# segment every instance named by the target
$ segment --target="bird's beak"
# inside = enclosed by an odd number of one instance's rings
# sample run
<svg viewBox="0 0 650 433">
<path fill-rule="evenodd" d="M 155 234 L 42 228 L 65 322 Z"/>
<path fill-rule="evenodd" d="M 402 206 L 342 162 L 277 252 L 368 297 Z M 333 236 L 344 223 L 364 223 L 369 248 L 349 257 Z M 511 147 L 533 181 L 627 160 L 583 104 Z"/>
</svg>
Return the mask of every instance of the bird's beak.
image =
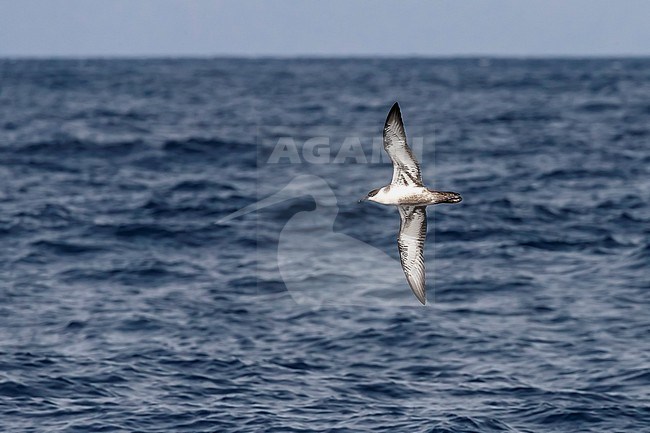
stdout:
<svg viewBox="0 0 650 433">
<path fill-rule="evenodd" d="M 358 200 L 358 203 L 360 203 L 364 202 L 368 200 L 368 197 L 366 196 Z"/>
</svg>

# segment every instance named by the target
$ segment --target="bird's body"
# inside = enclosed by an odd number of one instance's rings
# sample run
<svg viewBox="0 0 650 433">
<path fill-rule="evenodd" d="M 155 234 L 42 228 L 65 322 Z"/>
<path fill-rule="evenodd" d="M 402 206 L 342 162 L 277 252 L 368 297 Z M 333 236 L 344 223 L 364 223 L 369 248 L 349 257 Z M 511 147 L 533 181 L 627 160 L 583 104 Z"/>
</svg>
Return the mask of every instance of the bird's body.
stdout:
<svg viewBox="0 0 650 433">
<path fill-rule="evenodd" d="M 400 229 L 398 237 L 398 247 L 402 267 L 408 282 L 416 297 L 422 304 L 426 304 L 425 270 L 423 253 L 427 230 L 426 206 L 443 203 L 457 203 L 462 200 L 460 195 L 453 192 L 437 191 L 426 188 L 422 181 L 420 167 L 407 143 L 405 132 L 398 103 L 395 103 L 388 114 L 384 128 L 384 147 L 393 163 L 393 176 L 390 184 L 369 192 L 363 200 L 373 201 L 385 205 L 397 205 L 400 215 Z"/>
<path fill-rule="evenodd" d="M 444 195 L 445 193 L 428 189 L 422 186 L 410 185 L 401 185 L 388 185 L 377 190 L 377 192 L 371 199 L 369 196 L 368 200 L 387 205 L 433 205 L 444 201 L 446 197 Z"/>
</svg>

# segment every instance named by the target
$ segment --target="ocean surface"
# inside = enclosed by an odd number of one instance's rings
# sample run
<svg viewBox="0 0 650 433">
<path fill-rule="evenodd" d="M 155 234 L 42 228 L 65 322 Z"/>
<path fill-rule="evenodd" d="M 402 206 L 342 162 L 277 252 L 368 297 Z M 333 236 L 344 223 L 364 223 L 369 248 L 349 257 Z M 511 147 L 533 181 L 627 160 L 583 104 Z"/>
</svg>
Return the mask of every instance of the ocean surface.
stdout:
<svg viewBox="0 0 650 433">
<path fill-rule="evenodd" d="M 0 431 L 15 432 L 650 432 L 650 59 L 215 59 L 0 60 Z M 381 155 L 381 130 L 392 103 L 400 102 L 407 133 L 422 163 L 424 180 L 430 187 L 462 193 L 463 203 L 430 208 L 426 250 L 429 304 L 422 308 L 409 290 L 399 265 L 396 242 L 399 219 L 396 209 L 357 201 L 366 193 L 389 182 L 393 169 Z"/>
</svg>

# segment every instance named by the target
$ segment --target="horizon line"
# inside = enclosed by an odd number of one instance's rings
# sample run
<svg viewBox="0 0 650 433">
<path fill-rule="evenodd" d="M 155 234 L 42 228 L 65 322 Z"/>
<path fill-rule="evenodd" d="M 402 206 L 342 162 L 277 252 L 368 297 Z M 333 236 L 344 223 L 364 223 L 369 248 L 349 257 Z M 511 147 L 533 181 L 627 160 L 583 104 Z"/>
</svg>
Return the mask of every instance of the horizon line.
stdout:
<svg viewBox="0 0 650 433">
<path fill-rule="evenodd" d="M 27 55 L 21 54 L 0 55 L 0 60 L 161 60 L 165 59 L 194 60 L 224 59 L 261 60 L 296 60 L 303 59 L 307 60 L 346 59 L 382 59 L 391 60 L 413 59 L 470 60 L 476 59 L 499 60 L 542 60 L 546 59 L 569 60 L 592 60 L 643 59 L 650 59 L 650 53 L 642 54 L 633 54 L 628 54 L 78 54 L 42 54 Z"/>
</svg>

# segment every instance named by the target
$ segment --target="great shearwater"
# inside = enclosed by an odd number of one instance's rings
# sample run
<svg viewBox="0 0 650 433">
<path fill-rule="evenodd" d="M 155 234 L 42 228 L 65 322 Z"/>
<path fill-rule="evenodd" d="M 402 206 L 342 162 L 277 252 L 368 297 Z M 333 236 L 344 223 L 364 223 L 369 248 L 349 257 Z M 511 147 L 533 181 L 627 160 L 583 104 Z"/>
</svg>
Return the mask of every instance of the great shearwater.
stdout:
<svg viewBox="0 0 650 433">
<path fill-rule="evenodd" d="M 384 125 L 383 138 L 384 147 L 393 164 L 393 176 L 389 185 L 371 191 L 359 201 L 367 200 L 387 205 L 397 205 L 400 215 L 400 228 L 398 236 L 398 248 L 402 267 L 409 285 L 417 298 L 422 304 L 426 305 L 425 272 L 425 267 L 423 250 L 427 232 L 427 225 L 426 206 L 443 203 L 459 203 L 462 199 L 459 193 L 430 190 L 422 182 L 420 166 L 407 143 L 405 131 L 398 102 L 392 106 Z"/>
</svg>

